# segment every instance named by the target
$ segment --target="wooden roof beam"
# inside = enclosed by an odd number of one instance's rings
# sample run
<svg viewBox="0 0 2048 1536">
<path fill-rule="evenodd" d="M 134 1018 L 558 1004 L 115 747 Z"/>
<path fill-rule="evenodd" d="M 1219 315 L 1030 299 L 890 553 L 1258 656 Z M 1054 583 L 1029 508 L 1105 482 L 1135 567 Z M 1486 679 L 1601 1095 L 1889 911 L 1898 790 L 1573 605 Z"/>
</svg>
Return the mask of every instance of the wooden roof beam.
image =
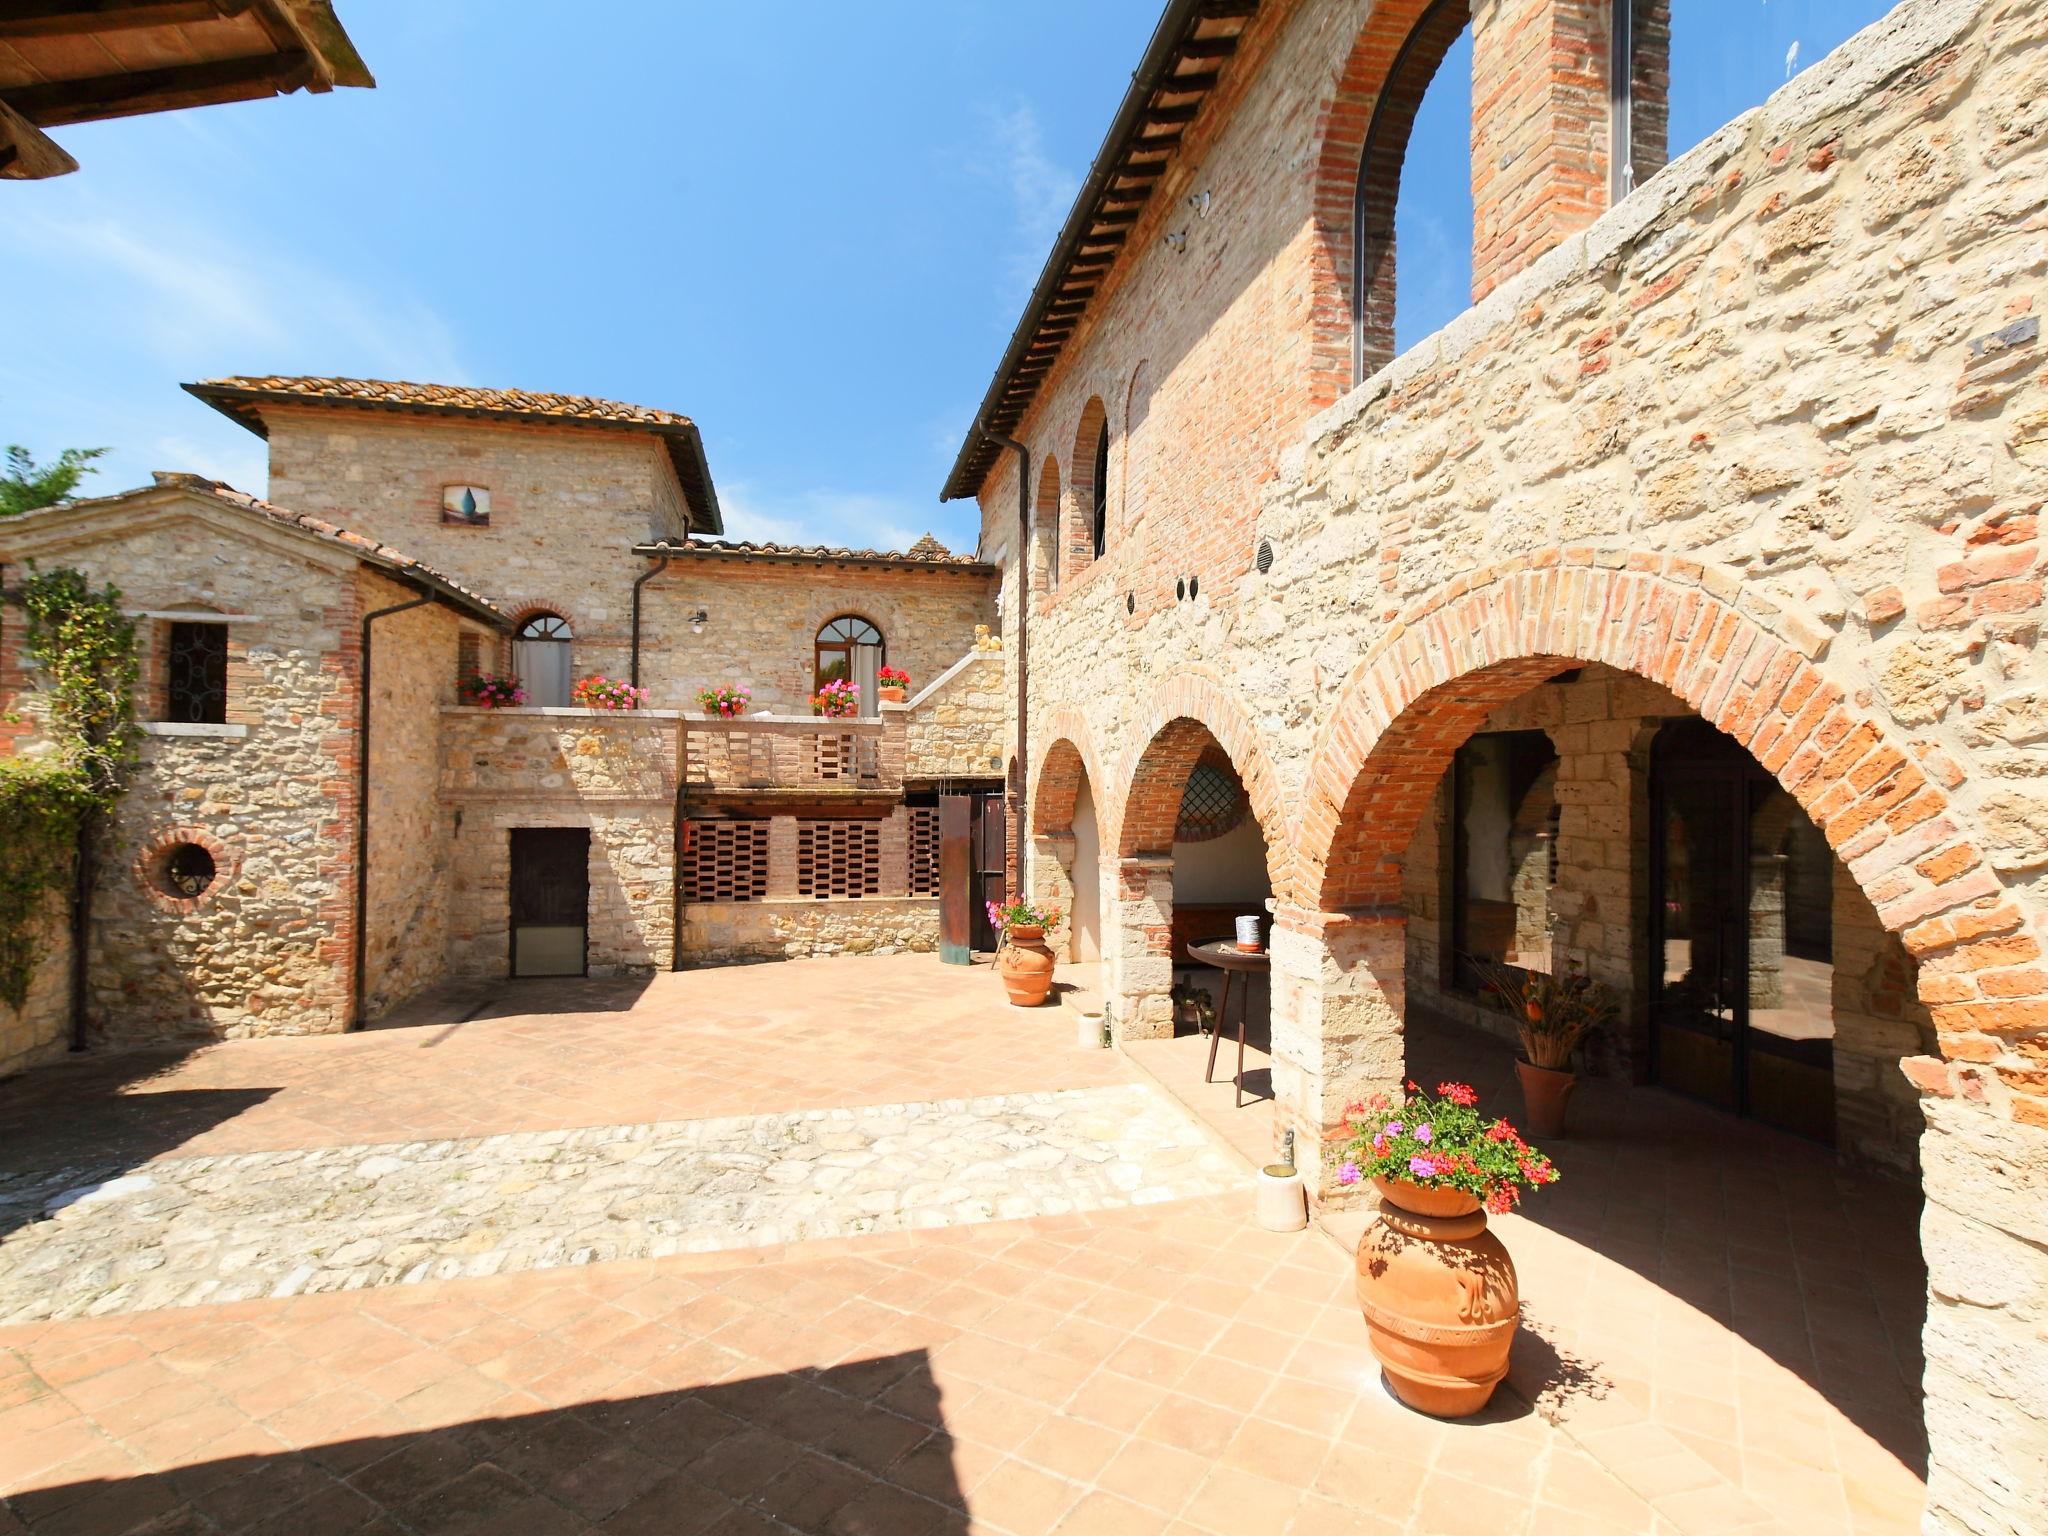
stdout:
<svg viewBox="0 0 2048 1536">
<path fill-rule="evenodd" d="M 198 23 L 236 16 L 247 10 L 253 0 L 12 0 L 0 18 L 0 39 L 62 36 Z"/>
<path fill-rule="evenodd" d="M 312 59 L 300 50 L 22 86 L 4 92 L 5 103 L 31 122 L 43 127 L 218 101 L 243 92 L 241 99 L 300 88 L 316 78 Z"/>
</svg>

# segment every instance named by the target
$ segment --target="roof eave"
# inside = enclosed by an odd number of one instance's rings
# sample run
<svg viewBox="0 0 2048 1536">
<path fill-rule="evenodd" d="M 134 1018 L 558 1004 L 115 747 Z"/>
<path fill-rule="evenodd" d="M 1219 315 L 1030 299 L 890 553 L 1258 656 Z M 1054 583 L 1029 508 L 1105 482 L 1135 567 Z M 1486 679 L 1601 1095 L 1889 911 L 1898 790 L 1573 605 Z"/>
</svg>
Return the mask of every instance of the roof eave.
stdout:
<svg viewBox="0 0 2048 1536">
<path fill-rule="evenodd" d="M 967 574 L 986 578 L 997 574 L 997 567 L 986 562 L 955 560 L 938 561 L 855 551 L 840 553 L 810 553 L 783 550 L 719 549 L 652 542 L 633 546 L 634 555 L 645 558 L 696 559 L 717 562 L 746 562 L 788 565 L 853 565 L 910 571 Z"/>
</svg>

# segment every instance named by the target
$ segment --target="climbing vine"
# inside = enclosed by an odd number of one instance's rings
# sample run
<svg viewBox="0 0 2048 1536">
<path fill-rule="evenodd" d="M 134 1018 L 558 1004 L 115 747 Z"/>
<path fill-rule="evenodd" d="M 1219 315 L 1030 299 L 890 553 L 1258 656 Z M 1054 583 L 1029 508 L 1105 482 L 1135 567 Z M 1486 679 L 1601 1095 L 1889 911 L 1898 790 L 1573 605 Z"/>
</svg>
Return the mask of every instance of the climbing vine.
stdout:
<svg viewBox="0 0 2048 1536">
<path fill-rule="evenodd" d="M 47 750 L 33 756 L 0 761 L 0 998 L 19 1010 L 44 950 L 43 928 L 51 895 L 66 888 L 80 840 L 118 798 L 138 757 L 134 694 L 139 675 L 133 622 L 122 613 L 119 592 L 111 585 L 95 590 L 79 572 L 64 567 L 41 573 L 31 563 L 29 579 L 10 598 L 25 614 L 24 652 L 37 671 L 36 691 L 42 699 Z"/>
</svg>

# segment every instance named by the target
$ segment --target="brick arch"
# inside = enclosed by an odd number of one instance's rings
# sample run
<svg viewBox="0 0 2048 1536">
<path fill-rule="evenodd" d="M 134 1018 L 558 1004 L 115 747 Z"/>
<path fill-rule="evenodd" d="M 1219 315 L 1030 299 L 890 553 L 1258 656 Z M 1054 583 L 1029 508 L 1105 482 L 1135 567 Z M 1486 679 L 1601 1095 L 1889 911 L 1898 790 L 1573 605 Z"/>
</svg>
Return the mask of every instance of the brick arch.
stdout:
<svg viewBox="0 0 2048 1536">
<path fill-rule="evenodd" d="M 1470 0 L 1379 0 L 1373 7 L 1319 116 L 1313 198 L 1315 314 L 1310 368 L 1313 405 L 1327 406 L 1393 356 L 1393 212 L 1410 131 L 1421 100 L 1451 44 L 1470 19 Z M 1360 258 L 1356 230 L 1362 208 L 1386 233 Z M 1366 268 L 1367 293 L 1360 303 L 1360 267 Z"/>
<path fill-rule="evenodd" d="M 1031 591 L 1037 595 L 1057 592 L 1060 581 L 1063 534 L 1062 512 L 1063 506 L 1061 474 L 1057 458 L 1048 454 L 1042 467 L 1033 503 L 1030 544 L 1025 567 L 1030 579 Z"/>
<path fill-rule="evenodd" d="M 1100 795 L 1103 782 L 1085 718 L 1072 706 L 1059 706 L 1038 725 L 1038 735 L 1049 744 L 1036 754 L 1035 780 L 1030 799 L 1030 830 L 1037 835 L 1070 835 L 1080 790 L 1085 783 Z"/>
<path fill-rule="evenodd" d="M 1269 755 L 1248 713 L 1223 686 L 1206 674 L 1187 672 L 1170 679 L 1153 693 L 1128 739 L 1143 743 L 1122 783 L 1114 837 L 1120 858 L 1170 854 L 1187 779 L 1211 742 L 1225 752 L 1243 784 L 1254 816 L 1264 832 L 1269 875 L 1278 893 L 1286 857 L 1285 823 L 1278 780 Z"/>
<path fill-rule="evenodd" d="M 1802 622 L 1759 604 L 1756 617 L 1708 590 L 1717 574 L 1675 557 L 1627 555 L 1615 569 L 1580 551 L 1556 551 L 1474 571 L 1409 610 L 1398 630 L 1354 668 L 1313 752 L 1288 892 L 1302 908 L 1396 915 L 1401 909 L 1400 860 L 1454 751 L 1495 708 L 1568 667 L 1597 662 L 1646 677 L 1665 687 L 1742 745 L 1787 789 L 1827 838 L 1882 919 L 1922 962 L 1921 997 L 1930 1004 L 1947 1055 L 1992 1062 L 2005 1054 L 2009 1036 L 2048 1029 L 2048 975 L 2033 966 L 2040 953 L 2022 912 L 1982 856 L 1963 815 L 1884 727 L 1857 711 L 1808 658 L 1813 643 Z"/>
<path fill-rule="evenodd" d="M 1107 460 L 1110 446 L 1105 437 L 1109 424 L 1108 412 L 1100 395 L 1093 395 L 1085 403 L 1070 453 L 1068 500 L 1070 515 L 1066 543 L 1071 566 L 1078 570 L 1096 559 L 1093 530 L 1095 478 L 1099 466 L 1104 473 L 1105 554 L 1107 550 L 1108 491 Z"/>
</svg>

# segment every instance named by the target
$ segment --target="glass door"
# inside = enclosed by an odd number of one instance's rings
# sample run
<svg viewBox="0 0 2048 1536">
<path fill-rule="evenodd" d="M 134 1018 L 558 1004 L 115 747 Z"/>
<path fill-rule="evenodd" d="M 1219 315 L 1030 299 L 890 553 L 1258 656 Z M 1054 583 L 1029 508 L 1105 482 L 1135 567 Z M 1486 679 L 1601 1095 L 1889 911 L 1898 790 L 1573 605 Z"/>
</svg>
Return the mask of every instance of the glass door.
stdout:
<svg viewBox="0 0 2048 1536">
<path fill-rule="evenodd" d="M 1700 720 L 1667 725 L 1659 734 L 1652 756 L 1651 951 L 1654 958 L 1650 1009 L 1652 1075 L 1663 1086 L 1819 1140 L 1832 1140 L 1832 852 L 1802 810 L 1738 744 Z"/>
</svg>

